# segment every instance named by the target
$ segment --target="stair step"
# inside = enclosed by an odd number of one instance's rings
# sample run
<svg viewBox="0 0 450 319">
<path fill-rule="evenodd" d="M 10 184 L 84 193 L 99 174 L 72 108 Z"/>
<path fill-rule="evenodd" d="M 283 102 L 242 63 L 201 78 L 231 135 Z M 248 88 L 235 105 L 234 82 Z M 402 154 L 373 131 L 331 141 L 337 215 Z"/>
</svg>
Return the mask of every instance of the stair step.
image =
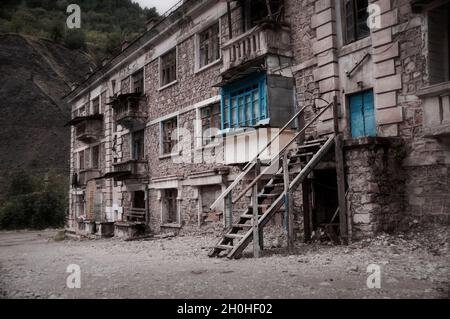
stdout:
<svg viewBox="0 0 450 319">
<path fill-rule="evenodd" d="M 276 194 L 259 194 L 258 197 L 261 198 L 276 198 L 280 196 L 282 194 L 280 193 Z"/>
<path fill-rule="evenodd" d="M 225 238 L 236 239 L 240 239 L 244 237 L 244 235 L 236 234 L 225 234 L 224 236 Z"/>
<path fill-rule="evenodd" d="M 252 219 L 253 217 L 253 215 L 249 214 L 243 214 L 245 215 L 241 215 L 240 218 L 248 219 Z M 258 214 L 258 217 L 261 217 L 262 215 L 263 214 Z"/>
<path fill-rule="evenodd" d="M 284 183 L 276 183 L 269 185 L 265 185 L 264 188 L 270 188 L 283 187 L 284 189 Z"/>
<path fill-rule="evenodd" d="M 230 250 L 234 248 L 234 246 L 228 245 L 218 245 L 214 248 L 225 250 Z"/>
<path fill-rule="evenodd" d="M 239 228 L 243 229 L 245 228 L 249 228 L 254 227 L 250 224 L 233 224 L 233 226 L 231 227 L 235 228 Z"/>
<path fill-rule="evenodd" d="M 311 156 L 313 156 L 316 154 L 313 152 L 309 152 L 305 153 L 301 153 L 295 154 L 290 156 L 290 159 L 299 158 Z"/>
<path fill-rule="evenodd" d="M 323 145 L 320 143 L 311 143 L 309 144 L 305 144 L 298 146 L 298 149 L 302 149 L 315 148 L 319 148 Z"/>
<path fill-rule="evenodd" d="M 308 140 L 310 141 L 305 141 L 304 144 L 322 143 L 325 143 L 327 140 L 327 138 L 318 138 L 320 139 Z"/>
</svg>

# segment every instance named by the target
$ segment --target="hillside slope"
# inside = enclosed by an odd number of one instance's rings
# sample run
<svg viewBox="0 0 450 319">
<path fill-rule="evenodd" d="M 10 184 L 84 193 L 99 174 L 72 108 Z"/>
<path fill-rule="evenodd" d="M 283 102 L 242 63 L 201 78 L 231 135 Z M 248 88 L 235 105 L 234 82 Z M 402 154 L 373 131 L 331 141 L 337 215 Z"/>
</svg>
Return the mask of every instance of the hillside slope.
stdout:
<svg viewBox="0 0 450 319">
<path fill-rule="evenodd" d="M 70 107 L 60 98 L 69 92 L 72 84 L 81 82 L 94 65 L 86 55 L 78 51 L 72 51 L 63 46 L 44 40 L 13 34 L 0 34 L 0 188 L 0 195 L 6 186 L 8 174 L 17 170 L 23 169 L 38 173 L 53 169 L 62 173 L 68 173 L 70 129 L 63 126 L 70 118 Z"/>
</svg>

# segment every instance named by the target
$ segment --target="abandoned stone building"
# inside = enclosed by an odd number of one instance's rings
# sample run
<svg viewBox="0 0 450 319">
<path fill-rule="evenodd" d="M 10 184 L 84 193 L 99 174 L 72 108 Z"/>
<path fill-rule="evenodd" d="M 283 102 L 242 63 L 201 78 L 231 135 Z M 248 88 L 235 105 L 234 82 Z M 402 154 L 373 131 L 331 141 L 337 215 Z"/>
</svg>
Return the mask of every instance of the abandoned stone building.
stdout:
<svg viewBox="0 0 450 319">
<path fill-rule="evenodd" d="M 432 0 L 237 0 L 183 0 L 159 19 L 148 23 L 147 31 L 72 90 L 66 99 L 72 106 L 71 171 L 70 207 L 68 219 L 68 231 L 103 236 L 133 237 L 141 234 L 188 231 L 210 224 L 223 225 L 223 238 L 209 255 L 237 256 L 253 240 L 256 253 L 263 246 L 264 226 L 283 225 L 291 242 L 294 238 L 308 241 L 316 229 L 323 228 L 330 239 L 343 242 L 397 229 L 411 221 L 450 223 L 450 44 L 450 1 Z"/>
</svg>

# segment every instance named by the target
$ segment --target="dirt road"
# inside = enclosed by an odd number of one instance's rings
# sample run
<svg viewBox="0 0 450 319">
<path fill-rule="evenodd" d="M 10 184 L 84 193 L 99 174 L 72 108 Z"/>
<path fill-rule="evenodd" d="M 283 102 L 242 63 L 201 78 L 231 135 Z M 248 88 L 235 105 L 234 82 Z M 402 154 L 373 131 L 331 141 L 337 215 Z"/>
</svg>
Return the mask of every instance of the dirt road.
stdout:
<svg viewBox="0 0 450 319">
<path fill-rule="evenodd" d="M 449 232 L 445 227 L 430 232 L 425 238 L 420 234 L 410 236 L 423 237 L 423 242 L 404 236 L 397 237 L 383 236 L 346 247 L 334 247 L 326 245 L 298 245 L 296 255 L 288 256 L 281 249 L 265 253 L 265 257 L 259 259 L 243 258 L 239 260 L 211 259 L 207 257 L 208 248 L 218 240 L 210 235 L 193 236 L 126 242 L 117 239 L 72 241 L 68 240 L 58 242 L 51 239 L 56 231 L 30 232 L 0 232 L 0 297 L 5 298 L 449 298 L 449 274 L 448 233 L 438 237 L 435 232 Z M 69 289 L 66 284 L 67 267 L 72 264 L 80 265 L 81 274 L 81 288 Z M 367 284 L 367 268 L 371 263 L 380 267 L 380 288 L 368 289 Z M 429 237 L 434 238 L 436 242 L 428 243 Z"/>
</svg>

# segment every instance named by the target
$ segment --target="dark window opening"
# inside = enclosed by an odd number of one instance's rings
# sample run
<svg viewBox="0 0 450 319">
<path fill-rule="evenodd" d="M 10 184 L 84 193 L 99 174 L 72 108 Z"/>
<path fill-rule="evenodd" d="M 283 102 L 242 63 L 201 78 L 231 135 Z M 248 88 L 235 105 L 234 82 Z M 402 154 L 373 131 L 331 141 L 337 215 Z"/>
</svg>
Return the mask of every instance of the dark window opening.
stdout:
<svg viewBox="0 0 450 319">
<path fill-rule="evenodd" d="M 140 130 L 142 131 L 134 132 L 133 135 L 133 159 L 136 160 L 140 160 L 144 159 L 144 130 Z"/>
<path fill-rule="evenodd" d="M 205 66 L 219 59 L 220 57 L 220 45 L 219 28 L 219 24 L 217 23 L 211 27 L 204 31 L 199 34 L 199 60 L 200 58 L 199 64 L 200 68 Z"/>
<path fill-rule="evenodd" d="M 78 162 L 79 170 L 84 170 L 85 166 L 85 156 L 84 151 L 80 151 L 78 154 Z"/>
<path fill-rule="evenodd" d="M 144 74 L 143 70 L 140 70 L 132 75 L 133 91 L 135 93 L 143 93 L 144 85 Z"/>
<path fill-rule="evenodd" d="M 136 191 L 133 193 L 133 197 L 132 208 L 139 209 L 145 209 L 146 207 L 145 196 L 145 192 L 143 191 Z"/>
<path fill-rule="evenodd" d="M 100 147 L 99 145 L 92 147 L 92 167 L 93 169 L 97 169 L 99 168 L 100 160 Z"/>
<path fill-rule="evenodd" d="M 243 23 L 243 28 L 244 32 L 256 26 L 265 20 L 281 21 L 283 17 L 283 0 L 269 0 L 269 9 L 267 5 L 267 0 L 245 0 L 242 7 Z"/>
<path fill-rule="evenodd" d="M 345 4 L 344 8 L 345 12 L 345 29 L 346 43 L 350 43 L 361 39 L 366 37 L 370 35 L 370 30 L 368 26 L 367 22 L 369 15 L 367 10 L 368 6 L 368 0 L 345 0 Z"/>
<path fill-rule="evenodd" d="M 100 100 L 98 96 L 97 98 L 95 98 L 92 102 L 92 114 L 99 114 L 100 112 Z"/>
<path fill-rule="evenodd" d="M 163 122 L 162 123 L 162 153 L 165 154 L 171 154 L 174 150 L 175 152 L 174 147 L 176 146 L 177 138 L 177 117 L 170 119 Z"/>
<path fill-rule="evenodd" d="M 174 223 L 178 223 L 178 209 L 177 204 L 178 190 L 176 189 L 165 189 L 163 192 L 164 212 L 163 216 L 163 220 L 162 222 L 166 224 Z"/>
<path fill-rule="evenodd" d="M 448 3 L 447 5 L 439 7 L 428 12 L 428 30 L 429 34 L 428 39 L 429 76 L 430 80 L 430 84 L 435 84 L 450 81 L 450 23 L 449 19 L 450 13 L 450 6 Z"/>
<path fill-rule="evenodd" d="M 202 145 L 207 145 L 214 141 L 214 134 L 213 129 L 220 130 L 221 126 L 221 114 L 220 105 L 218 102 L 217 104 L 213 104 L 205 107 L 200 110 L 201 114 L 202 134 Z"/>
<path fill-rule="evenodd" d="M 161 82 L 161 86 L 164 86 L 173 82 L 177 79 L 177 72 L 176 49 L 174 49 L 164 55 L 160 58 L 160 68 L 161 76 L 160 80 Z"/>
</svg>

